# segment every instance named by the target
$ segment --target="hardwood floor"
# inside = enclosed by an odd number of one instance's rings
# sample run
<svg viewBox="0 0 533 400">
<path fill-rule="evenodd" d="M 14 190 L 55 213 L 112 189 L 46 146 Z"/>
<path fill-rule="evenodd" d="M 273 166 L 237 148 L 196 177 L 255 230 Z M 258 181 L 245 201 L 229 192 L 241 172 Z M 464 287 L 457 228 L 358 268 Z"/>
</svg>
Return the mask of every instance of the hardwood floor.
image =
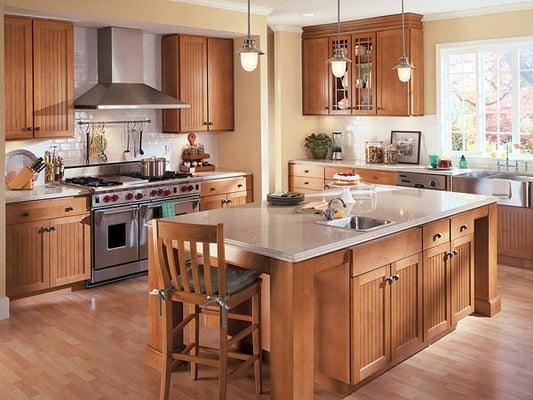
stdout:
<svg viewBox="0 0 533 400">
<path fill-rule="evenodd" d="M 147 333 L 146 277 L 109 286 L 57 296 L 51 296 L 38 301 L 24 300 L 14 304 L 10 321 L 0 321 L 0 400 L 32 399 L 37 400 L 63 399 L 86 400 L 157 399 L 159 387 L 159 374 L 144 365 L 143 354 Z M 500 267 L 500 288 L 503 306 L 502 312 L 492 319 L 472 316 L 460 322 L 457 330 L 415 356 L 376 379 L 347 398 L 351 400 L 362 399 L 441 399 L 445 400 L 466 399 L 533 399 L 533 371 L 530 364 L 533 356 L 533 271 L 506 267 Z M 210 400 L 217 397 L 216 369 L 200 368 L 200 381 L 191 381 L 189 372 L 183 369 L 172 376 L 172 399 Z M 268 399 L 268 369 L 265 369 L 265 395 L 255 396 L 252 370 L 240 374 L 229 382 L 228 398 L 233 400 Z M 340 396 L 317 389 L 317 400 L 339 400 Z"/>
</svg>

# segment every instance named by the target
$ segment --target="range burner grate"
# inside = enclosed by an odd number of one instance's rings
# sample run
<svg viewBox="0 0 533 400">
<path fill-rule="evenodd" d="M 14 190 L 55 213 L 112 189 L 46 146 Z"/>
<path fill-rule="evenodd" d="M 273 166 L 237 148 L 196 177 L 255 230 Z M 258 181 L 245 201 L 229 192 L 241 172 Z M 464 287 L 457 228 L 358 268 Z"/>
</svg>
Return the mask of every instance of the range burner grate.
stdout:
<svg viewBox="0 0 533 400">
<path fill-rule="evenodd" d="M 127 176 L 129 176 L 135 178 L 144 179 L 148 179 L 149 182 L 154 182 L 170 180 L 175 179 L 183 179 L 187 178 L 192 177 L 192 173 L 176 172 L 170 171 L 166 171 L 164 175 L 160 177 L 145 177 L 140 173 L 134 173 Z"/>
<path fill-rule="evenodd" d="M 95 177 L 77 177 L 73 178 L 69 178 L 64 181 L 71 184 L 86 186 L 89 187 L 106 187 L 119 186 L 123 184 L 123 182 L 111 180 L 103 178 Z"/>
</svg>

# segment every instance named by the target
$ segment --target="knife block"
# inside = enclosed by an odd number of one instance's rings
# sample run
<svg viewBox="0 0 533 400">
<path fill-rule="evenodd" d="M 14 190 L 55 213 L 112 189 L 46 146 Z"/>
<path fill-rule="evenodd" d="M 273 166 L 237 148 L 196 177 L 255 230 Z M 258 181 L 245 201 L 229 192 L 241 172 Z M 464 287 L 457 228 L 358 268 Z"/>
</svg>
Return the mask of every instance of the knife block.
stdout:
<svg viewBox="0 0 533 400">
<path fill-rule="evenodd" d="M 34 173 L 30 168 L 26 167 L 20 173 L 9 181 L 7 185 L 8 189 L 15 190 L 32 190 L 34 187 L 34 180 L 37 178 L 38 174 Z"/>
</svg>

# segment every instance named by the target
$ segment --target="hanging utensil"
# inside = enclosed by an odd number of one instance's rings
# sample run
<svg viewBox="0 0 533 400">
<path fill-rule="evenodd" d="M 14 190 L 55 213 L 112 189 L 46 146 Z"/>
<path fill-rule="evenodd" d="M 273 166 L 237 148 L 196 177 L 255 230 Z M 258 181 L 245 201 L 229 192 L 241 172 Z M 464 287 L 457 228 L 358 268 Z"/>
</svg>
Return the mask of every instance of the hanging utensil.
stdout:
<svg viewBox="0 0 533 400">
<path fill-rule="evenodd" d="M 106 154 L 105 155 L 105 151 L 107 147 L 107 141 L 105 138 L 105 123 L 102 123 L 101 130 L 101 142 L 100 147 L 101 153 L 100 151 L 100 156 L 103 162 L 107 162 L 108 160 L 108 158 Z"/>
<path fill-rule="evenodd" d="M 98 141 L 97 137 L 98 135 L 97 130 L 93 124 L 91 127 L 91 136 L 89 148 L 89 157 L 92 159 L 96 159 L 98 155 L 98 147 L 97 143 Z"/>
<path fill-rule="evenodd" d="M 130 126 L 128 122 L 126 129 L 127 139 L 127 147 L 125 151 L 124 152 L 124 156 L 125 160 L 129 160 L 131 158 L 130 145 Z"/>
<path fill-rule="evenodd" d="M 142 149 L 143 133 L 143 125 L 141 122 L 139 132 L 139 153 L 140 155 L 144 155 L 144 150 Z"/>
</svg>

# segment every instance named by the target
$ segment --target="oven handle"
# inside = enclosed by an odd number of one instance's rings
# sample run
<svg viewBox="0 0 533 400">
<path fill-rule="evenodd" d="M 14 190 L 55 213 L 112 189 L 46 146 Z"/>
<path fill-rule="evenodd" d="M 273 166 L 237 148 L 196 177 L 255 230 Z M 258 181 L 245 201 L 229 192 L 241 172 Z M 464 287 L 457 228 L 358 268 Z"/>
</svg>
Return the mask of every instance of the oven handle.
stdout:
<svg viewBox="0 0 533 400">
<path fill-rule="evenodd" d="M 95 212 L 104 215 L 110 215 L 122 213 L 130 211 L 134 211 L 138 210 L 138 207 L 133 207 L 129 208 L 122 208 L 105 211 L 98 210 Z"/>
</svg>

